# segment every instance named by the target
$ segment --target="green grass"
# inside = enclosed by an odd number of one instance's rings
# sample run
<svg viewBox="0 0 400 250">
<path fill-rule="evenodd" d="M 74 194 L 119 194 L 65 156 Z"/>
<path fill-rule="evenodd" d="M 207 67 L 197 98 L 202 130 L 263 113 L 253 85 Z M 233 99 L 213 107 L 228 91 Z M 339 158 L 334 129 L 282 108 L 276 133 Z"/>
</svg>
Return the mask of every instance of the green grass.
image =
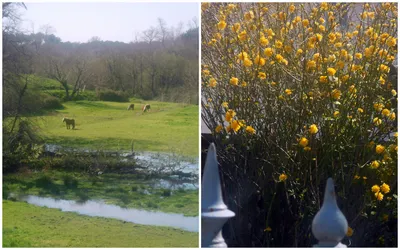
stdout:
<svg viewBox="0 0 400 250">
<path fill-rule="evenodd" d="M 40 127 L 41 134 L 46 138 L 46 142 L 57 144 L 68 147 L 75 147 L 97 149 L 101 149 L 130 150 L 132 141 L 134 144 L 134 149 L 140 151 L 151 151 L 172 152 L 183 155 L 190 156 L 198 156 L 198 106 L 192 105 L 183 106 L 182 104 L 157 102 L 153 101 L 146 102 L 152 105 L 150 112 L 143 114 L 140 109 L 145 102 L 134 98 L 131 102 L 135 104 L 135 110 L 126 110 L 128 103 L 83 101 L 69 102 L 64 103 L 64 109 L 44 115 L 31 117 L 30 119 L 34 119 Z M 65 125 L 61 121 L 64 116 L 76 119 L 76 130 L 67 130 Z"/>
<path fill-rule="evenodd" d="M 152 180 L 147 179 L 146 176 L 142 176 L 135 174 L 105 174 L 98 176 L 90 176 L 82 173 L 64 172 L 53 170 L 51 171 L 10 174 L 3 176 L 3 198 L 10 192 L 18 194 L 27 194 L 79 201 L 93 199 L 101 199 L 110 204 L 114 204 L 123 207 L 127 207 L 149 210 L 154 210 L 166 212 L 183 214 L 186 216 L 198 216 L 198 200 L 199 200 L 198 190 L 176 190 L 171 193 L 167 190 L 160 188 L 155 189 L 151 184 Z M 152 194 L 146 194 L 145 190 L 149 191 Z"/>
<path fill-rule="evenodd" d="M 69 212 L 61 212 L 60 210 L 47 208 L 39 207 L 22 202 L 3 201 L 3 247 L 198 247 L 198 233 L 187 232 L 182 230 L 165 227 L 148 226 L 129 223 L 113 219 L 84 216 Z"/>
</svg>

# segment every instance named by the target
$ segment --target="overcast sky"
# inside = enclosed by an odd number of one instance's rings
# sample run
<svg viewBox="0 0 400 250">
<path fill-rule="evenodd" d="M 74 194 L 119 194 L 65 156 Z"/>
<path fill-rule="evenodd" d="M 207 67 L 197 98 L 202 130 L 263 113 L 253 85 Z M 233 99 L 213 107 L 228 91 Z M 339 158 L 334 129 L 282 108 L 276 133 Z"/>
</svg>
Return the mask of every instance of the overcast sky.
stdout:
<svg viewBox="0 0 400 250">
<path fill-rule="evenodd" d="M 55 30 L 55 35 L 61 38 L 64 42 L 68 41 L 73 42 L 87 42 L 92 36 L 97 36 L 104 40 L 127 42 L 134 41 L 135 33 L 139 33 L 153 26 L 157 26 L 157 19 L 161 18 L 165 20 L 168 27 L 172 26 L 177 27 L 180 22 L 184 23 L 184 31 L 188 29 L 188 24 L 194 17 L 198 19 L 199 13 L 199 3 L 180 2 L 174 3 L 162 3 L 158 2 L 140 3 L 107 3 L 103 2 L 95 3 L 34 3 L 26 3 L 27 10 L 21 11 L 23 18 L 22 28 L 27 31 L 32 31 L 33 26 L 35 33 L 39 32 L 41 27 L 48 25 L 52 26 Z"/>
</svg>

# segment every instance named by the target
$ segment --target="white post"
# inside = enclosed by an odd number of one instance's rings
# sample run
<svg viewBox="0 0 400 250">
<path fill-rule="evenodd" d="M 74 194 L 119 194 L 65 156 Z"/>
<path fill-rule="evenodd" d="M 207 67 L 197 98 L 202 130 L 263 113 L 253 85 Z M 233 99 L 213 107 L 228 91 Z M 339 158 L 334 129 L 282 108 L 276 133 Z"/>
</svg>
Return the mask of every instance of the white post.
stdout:
<svg viewBox="0 0 400 250">
<path fill-rule="evenodd" d="M 334 184 L 332 178 L 327 179 L 327 183 L 325 191 L 323 204 L 320 210 L 316 215 L 313 220 L 312 225 L 312 232 L 315 237 L 319 242 L 319 243 L 313 247 L 332 247 L 344 248 L 348 247 L 340 242 L 346 234 L 348 229 L 348 225 L 347 221 L 345 217 L 337 205 L 335 193 Z"/>
<path fill-rule="evenodd" d="M 228 210 L 226 205 L 223 203 L 221 188 L 215 145 L 212 143 L 209 148 L 205 165 L 202 183 L 202 219 L 201 228 L 202 226 L 201 234 L 202 238 L 201 243 L 201 247 L 227 247 L 227 246 L 222 236 L 222 228 L 228 219 L 235 215 L 232 211 Z"/>
</svg>

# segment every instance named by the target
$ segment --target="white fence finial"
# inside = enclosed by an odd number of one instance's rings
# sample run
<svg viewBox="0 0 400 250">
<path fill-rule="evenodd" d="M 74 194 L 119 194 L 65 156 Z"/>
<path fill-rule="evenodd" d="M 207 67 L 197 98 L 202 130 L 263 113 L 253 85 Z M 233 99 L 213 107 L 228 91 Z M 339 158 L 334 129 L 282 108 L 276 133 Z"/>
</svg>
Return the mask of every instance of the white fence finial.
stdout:
<svg viewBox="0 0 400 250">
<path fill-rule="evenodd" d="M 202 241 L 201 243 L 202 247 L 227 247 L 227 246 L 222 236 L 222 228 L 228 219 L 235 215 L 232 211 L 228 210 L 227 207 L 223 201 L 217 159 L 215 146 L 212 142 L 208 150 L 207 157 L 204 169 L 202 184 Z"/>
<path fill-rule="evenodd" d="M 348 229 L 348 225 L 347 221 L 345 217 L 337 205 L 335 192 L 334 185 L 332 178 L 327 179 L 327 183 L 325 191 L 323 204 L 320 210 L 316 215 L 313 220 L 312 225 L 312 232 L 315 237 L 319 242 L 319 243 L 313 247 L 339 247 L 343 248 L 348 247 L 340 242 L 344 237 Z"/>
</svg>

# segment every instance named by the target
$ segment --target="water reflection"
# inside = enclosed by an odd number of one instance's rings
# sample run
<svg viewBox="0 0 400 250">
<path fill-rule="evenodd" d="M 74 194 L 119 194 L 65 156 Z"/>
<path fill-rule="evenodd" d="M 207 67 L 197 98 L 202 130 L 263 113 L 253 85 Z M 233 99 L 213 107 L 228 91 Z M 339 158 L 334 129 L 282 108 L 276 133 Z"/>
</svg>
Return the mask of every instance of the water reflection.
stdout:
<svg viewBox="0 0 400 250">
<path fill-rule="evenodd" d="M 79 203 L 75 201 L 67 200 L 58 200 L 51 198 L 29 195 L 21 199 L 31 204 L 44 207 L 61 209 L 62 211 L 75 212 L 84 215 L 118 219 L 138 224 L 160 226 L 164 226 L 178 228 L 188 231 L 194 232 L 198 232 L 198 217 L 186 217 L 180 214 L 175 214 L 159 212 L 153 212 L 129 208 L 127 209 L 114 205 L 110 205 L 100 201 L 88 201 L 84 203 Z"/>
</svg>

